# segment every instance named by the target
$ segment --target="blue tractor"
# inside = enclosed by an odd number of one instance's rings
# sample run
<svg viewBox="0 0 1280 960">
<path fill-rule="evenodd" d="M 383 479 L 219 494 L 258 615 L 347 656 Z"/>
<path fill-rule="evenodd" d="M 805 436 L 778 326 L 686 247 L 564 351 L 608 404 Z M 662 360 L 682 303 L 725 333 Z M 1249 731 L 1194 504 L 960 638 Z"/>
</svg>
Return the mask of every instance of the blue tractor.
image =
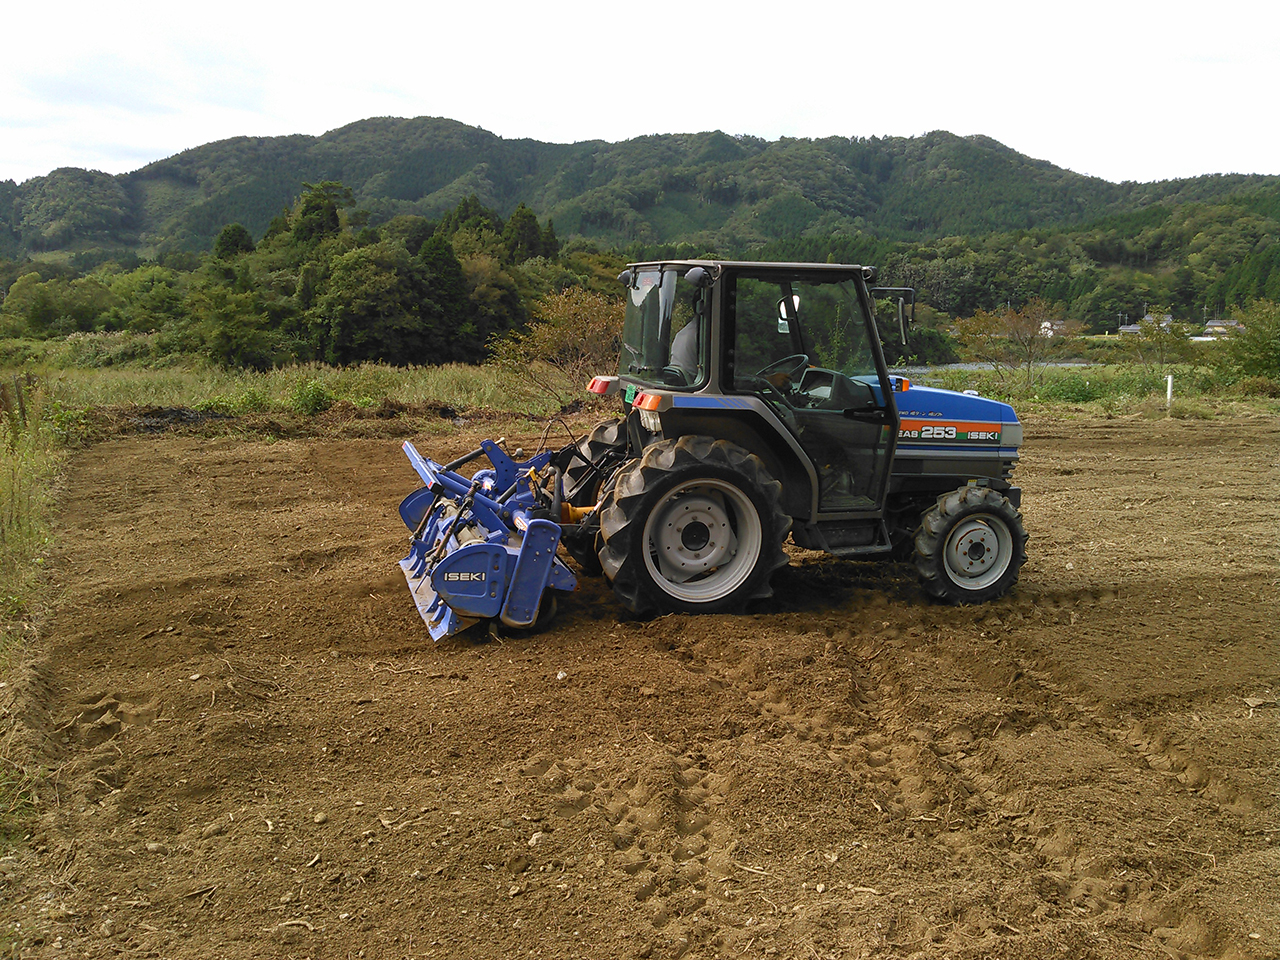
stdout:
<svg viewBox="0 0 1280 960">
<path fill-rule="evenodd" d="M 916 386 L 887 370 L 875 316 L 875 269 L 861 266 L 696 260 L 634 263 L 619 277 L 627 300 L 618 374 L 594 379 L 587 389 L 618 400 L 620 416 L 603 422 L 576 443 L 517 462 L 493 441 L 452 464 L 439 465 L 404 445 L 425 486 L 403 501 L 400 514 L 413 534 L 403 569 L 420 610 L 436 640 L 481 621 L 528 628 L 552 615 L 556 592 L 575 588 L 575 575 L 556 553 L 561 545 L 585 574 L 606 576 L 621 604 L 637 615 L 731 611 L 771 594 L 771 576 L 789 561 L 783 542 L 848 558 L 913 560 L 926 593 L 946 603 L 979 603 L 1001 596 L 1011 588 L 1026 557 L 1019 488 L 1011 482 L 1023 431 L 1011 406 L 975 395 Z M 492 465 L 467 478 L 458 469 L 483 455 Z"/>
</svg>

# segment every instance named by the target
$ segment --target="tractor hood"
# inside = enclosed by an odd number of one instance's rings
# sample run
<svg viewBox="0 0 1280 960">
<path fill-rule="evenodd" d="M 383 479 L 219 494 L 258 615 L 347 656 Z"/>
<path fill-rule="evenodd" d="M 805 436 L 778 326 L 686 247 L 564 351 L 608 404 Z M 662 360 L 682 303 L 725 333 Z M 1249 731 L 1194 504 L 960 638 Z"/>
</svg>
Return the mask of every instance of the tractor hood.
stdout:
<svg viewBox="0 0 1280 960">
<path fill-rule="evenodd" d="M 1000 448 L 1005 455 L 1014 454 L 1022 442 L 1022 426 L 1013 408 L 1009 404 L 976 395 L 935 388 L 911 385 L 908 389 L 897 392 L 895 397 L 900 415 L 899 447 L 973 445 Z"/>
<path fill-rule="evenodd" d="M 984 420 L 1003 423 L 1018 423 L 1019 421 L 1013 408 L 1008 404 L 973 394 L 922 386 L 913 385 L 896 395 L 897 404 L 902 417 L 924 417 L 937 416 L 954 417 L 969 420 Z"/>
</svg>

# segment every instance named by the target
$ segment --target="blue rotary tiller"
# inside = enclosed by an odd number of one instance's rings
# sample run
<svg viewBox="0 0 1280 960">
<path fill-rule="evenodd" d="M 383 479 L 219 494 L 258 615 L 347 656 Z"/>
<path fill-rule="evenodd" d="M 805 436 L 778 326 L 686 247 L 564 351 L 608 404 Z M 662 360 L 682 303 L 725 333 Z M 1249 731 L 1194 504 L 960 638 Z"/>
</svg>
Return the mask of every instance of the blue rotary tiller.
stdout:
<svg viewBox="0 0 1280 960">
<path fill-rule="evenodd" d="M 556 555 L 562 534 L 558 468 L 547 468 L 553 454 L 546 452 L 518 464 L 495 441 L 485 440 L 479 449 L 445 466 L 421 455 L 408 441 L 402 448 L 425 485 L 404 499 L 398 511 L 412 534 L 409 555 L 400 563 L 420 614 L 437 642 L 480 621 L 498 622 L 512 628 L 527 628 L 555 613 L 554 591 L 573 591 L 577 579 Z M 484 455 L 492 465 L 468 478 L 454 471 Z"/>
</svg>

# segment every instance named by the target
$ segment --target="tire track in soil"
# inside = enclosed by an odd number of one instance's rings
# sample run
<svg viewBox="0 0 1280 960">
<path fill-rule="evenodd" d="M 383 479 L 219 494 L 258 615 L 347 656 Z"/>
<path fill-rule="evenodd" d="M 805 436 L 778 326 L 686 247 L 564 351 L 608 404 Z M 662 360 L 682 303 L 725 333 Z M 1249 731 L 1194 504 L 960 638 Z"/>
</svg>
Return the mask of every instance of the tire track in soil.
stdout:
<svg viewBox="0 0 1280 960">
<path fill-rule="evenodd" d="M 933 618 L 927 613 L 905 632 L 890 621 L 871 622 L 862 635 L 828 626 L 822 637 L 788 637 L 787 646 L 805 645 L 793 662 L 738 644 L 724 660 L 723 643 L 712 642 L 713 658 L 701 656 L 702 643 L 675 647 L 674 654 L 685 669 L 744 699 L 793 754 L 804 745 L 816 747 L 849 778 L 846 790 L 874 807 L 885 831 L 909 841 L 933 842 L 953 856 L 982 858 L 1009 888 L 959 900 L 939 889 L 948 906 L 941 916 L 898 910 L 879 923 L 892 950 L 932 943 L 947 951 L 973 951 L 975 941 L 1022 933 L 1020 926 L 1055 920 L 1061 942 L 1091 941 L 1097 929 L 1163 933 L 1164 938 L 1199 951 L 1211 948 L 1217 934 L 1197 916 L 1186 917 L 1170 888 L 1200 876 L 1204 854 L 1183 849 L 1172 856 L 1152 853 L 1155 841 L 1119 853 L 1108 832 L 1117 826 L 1097 819 L 1087 824 L 1042 803 L 1013 765 L 1031 760 L 1057 771 L 1086 786 L 1062 808 L 1110 802 L 1123 781 L 1135 795 L 1173 792 L 1163 815 L 1197 818 L 1195 796 L 1235 814 L 1257 810 L 1254 799 L 1166 741 L 1144 739 L 1142 727 L 1113 728 L 1102 705 L 1075 694 L 1022 655 L 989 650 L 998 640 L 984 640 L 987 710 L 956 715 L 914 694 L 922 689 L 962 692 L 970 709 L 975 703 L 972 662 L 955 658 L 956 638 L 929 640 Z M 597 806 L 616 825 L 615 846 L 641 851 L 621 869 L 640 878 L 637 901 L 665 895 L 674 901 L 654 913 L 655 929 L 707 902 L 698 880 L 705 872 L 722 879 L 757 870 L 732 858 L 747 847 L 745 836 L 717 818 L 716 810 L 732 801 L 733 779 L 713 774 L 704 759 L 726 741 L 693 757 L 665 756 L 658 790 L 629 778 L 612 790 L 572 776 L 573 767 L 543 761 L 520 772 L 545 779 L 563 817 Z M 815 710 L 791 701 L 805 687 L 805 666 L 835 657 L 853 716 L 833 716 L 829 691 Z M 1075 607 L 1071 622 L 1116 599 L 1113 590 L 1050 599 L 1054 608 Z M 879 892 L 846 880 L 843 889 L 864 894 Z M 1050 742 L 1040 749 L 1027 745 L 1037 734 Z M 838 850 L 823 853 L 830 866 L 840 861 Z M 696 629 L 696 624 L 678 623 L 677 636 Z M 1180 831 L 1166 832 L 1158 839 L 1175 843 Z M 1151 772 L 1169 773 L 1182 789 Z M 984 619 L 985 626 L 1001 625 L 995 614 Z M 766 683 L 768 677 L 789 677 L 786 683 Z M 655 798 L 671 798 L 674 811 Z M 699 786 L 711 776 L 714 789 Z"/>
</svg>

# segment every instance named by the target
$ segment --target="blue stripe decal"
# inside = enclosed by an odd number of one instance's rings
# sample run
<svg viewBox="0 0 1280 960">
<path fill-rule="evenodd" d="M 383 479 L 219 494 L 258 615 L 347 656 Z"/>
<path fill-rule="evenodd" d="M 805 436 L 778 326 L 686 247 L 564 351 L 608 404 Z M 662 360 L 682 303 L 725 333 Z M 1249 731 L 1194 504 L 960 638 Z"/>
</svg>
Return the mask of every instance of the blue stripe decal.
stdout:
<svg viewBox="0 0 1280 960">
<path fill-rule="evenodd" d="M 683 395 L 671 394 L 672 407 L 712 409 L 749 409 L 751 405 L 749 399 L 744 397 Z"/>
</svg>

